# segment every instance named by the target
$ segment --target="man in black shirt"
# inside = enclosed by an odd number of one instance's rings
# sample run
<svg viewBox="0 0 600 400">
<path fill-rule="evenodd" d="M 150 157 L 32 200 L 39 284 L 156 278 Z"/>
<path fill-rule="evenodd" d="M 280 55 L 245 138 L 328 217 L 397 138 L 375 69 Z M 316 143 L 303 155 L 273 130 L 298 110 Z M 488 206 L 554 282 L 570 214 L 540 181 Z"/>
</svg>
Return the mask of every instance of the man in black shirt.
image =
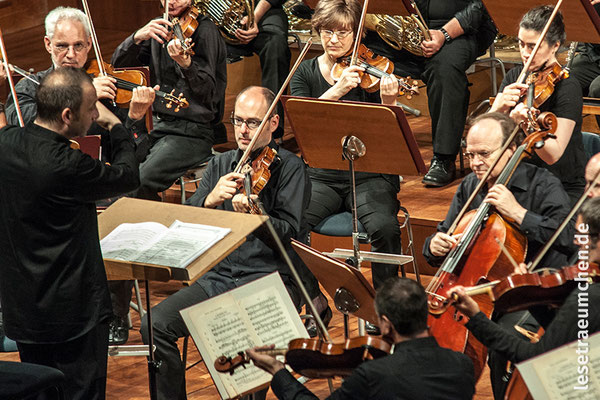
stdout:
<svg viewBox="0 0 600 400">
<path fill-rule="evenodd" d="M 0 216 L 0 290 L 6 334 L 17 342 L 22 361 L 50 366 L 61 370 L 66 376 L 65 397 L 71 399 L 103 399 L 105 391 L 109 318 L 111 314 L 110 300 L 98 236 L 95 201 L 134 190 L 139 184 L 138 167 L 134 152 L 135 145 L 130 135 L 117 118 L 99 103 L 90 78 L 80 69 L 60 68 L 46 75 L 36 94 L 37 119 L 23 128 L 9 126 L 0 131 Z M 84 134 L 94 120 L 110 131 L 112 158 L 110 165 L 70 148 L 70 138 Z"/>
<path fill-rule="evenodd" d="M 177 338 L 190 335 L 178 311 L 207 299 L 276 271 L 280 273 L 284 283 L 295 305 L 300 306 L 300 295 L 288 269 L 264 225 L 248 237 L 243 244 L 192 285 L 177 292 L 152 309 L 156 350 L 156 358 L 163 362 L 158 375 L 159 399 L 185 399 L 185 367 L 182 363 L 177 344 Z M 260 87 L 249 87 L 238 95 L 231 120 L 235 130 L 235 137 L 239 148 L 218 155 L 210 161 L 196 192 L 188 201 L 189 205 L 239 212 L 248 212 L 248 198 L 238 192 L 238 184 L 245 176 L 232 172 L 249 144 L 274 97 L 270 90 Z M 279 160 L 271 168 L 271 178 L 258 196 L 291 257 L 294 253 L 289 244 L 291 238 L 301 239 L 307 230 L 304 213 L 308 205 L 310 186 L 304 163 L 296 155 L 278 147 L 272 139 L 272 134 L 278 127 L 278 114 L 269 116 L 265 128 L 257 141 L 252 154 L 256 157 L 265 146 L 270 146 L 277 151 Z M 143 319 L 141 331 L 146 343 L 147 320 Z"/>
<path fill-rule="evenodd" d="M 422 287 L 414 281 L 404 278 L 392 277 L 385 282 L 377 292 L 375 299 L 375 305 L 383 338 L 394 344 L 393 354 L 373 361 L 366 361 L 344 380 L 341 387 L 330 395 L 327 399 L 362 399 L 393 400 L 402 399 L 412 400 L 429 399 L 472 399 L 475 385 L 473 364 L 466 355 L 443 348 L 438 345 L 435 338 L 429 336 L 427 329 L 427 297 Z M 280 361 L 256 351 L 271 347 L 267 346 L 246 351 L 248 355 L 256 365 L 274 376 L 270 386 L 278 399 L 305 400 L 318 398 L 293 377 Z"/>
<path fill-rule="evenodd" d="M 254 25 L 236 31 L 235 35 L 241 44 L 237 45 L 227 44 L 228 57 L 247 56 L 256 53 L 259 57 L 262 73 L 262 86 L 267 88 L 277 93 L 287 77 L 290 67 L 291 54 L 287 40 L 288 26 L 287 16 L 282 7 L 286 0 L 258 0 L 254 10 Z M 283 109 L 281 104 L 278 105 L 279 127 L 274 133 L 274 138 L 280 138 L 283 134 Z M 241 25 L 246 26 L 247 16 L 241 18 Z"/>
<path fill-rule="evenodd" d="M 576 225 L 578 232 L 577 239 L 582 257 L 577 264 L 578 273 L 577 288 L 568 296 L 550 325 L 546 329 L 539 342 L 535 343 L 511 335 L 480 312 L 477 303 L 459 286 L 450 290 L 459 296 L 455 307 L 470 318 L 466 326 L 485 346 L 503 354 L 508 360 L 517 363 L 554 349 L 564 344 L 577 340 L 586 340 L 588 336 L 600 330 L 600 283 L 589 284 L 587 280 L 588 275 L 589 263 L 600 263 L 600 198 L 587 200 L 580 211 Z M 585 323 L 580 318 L 582 305 L 587 305 Z"/>
<path fill-rule="evenodd" d="M 507 140 L 515 125 L 509 117 L 500 113 L 487 113 L 475 119 L 468 133 L 465 157 L 469 159 L 473 173 L 467 176 L 460 185 L 453 199 L 446 217 L 437 227 L 438 232 L 425 240 L 423 255 L 432 266 L 440 266 L 451 249 L 457 242 L 457 237 L 445 234 L 450 226 L 495 158 L 501 157 L 481 191 L 475 198 L 469 209 L 476 209 L 485 201 L 492 205 L 497 213 L 514 224 L 527 240 L 526 262 L 534 258 L 570 211 L 569 199 L 560 182 L 556 177 L 545 169 L 521 161 L 507 184 L 496 184 L 496 179 L 516 149 L 516 143 L 511 145 L 503 155 L 499 154 L 502 144 Z M 561 234 L 540 264 L 544 267 L 559 268 L 566 265 L 568 257 L 575 251 L 571 241 L 574 227 L 572 221 Z M 495 317 L 498 323 L 510 329 L 523 318 L 522 327 L 531 331 L 537 331 L 539 325 L 535 318 L 523 313 L 510 313 Z M 495 394 L 502 390 L 502 378 L 505 372 L 506 360 L 496 353 L 490 352 L 489 360 L 492 383 Z M 536 318 L 544 318 L 543 323 L 549 318 L 546 314 L 536 314 Z"/>
<path fill-rule="evenodd" d="M 428 173 L 423 177 L 423 183 L 429 186 L 444 186 L 453 181 L 455 174 L 455 159 L 460 149 L 460 142 L 463 134 L 469 100 L 468 82 L 466 72 L 479 55 L 483 54 L 492 43 L 497 31 L 480 0 L 415 0 L 417 5 L 427 24 L 431 38 L 422 42 L 423 57 L 414 55 L 405 50 L 397 51 L 391 48 L 374 32 L 369 32 L 363 42 L 377 53 L 389 57 L 394 64 L 397 75 L 421 78 L 427 85 L 428 102 L 432 123 L 433 156 Z"/>
<path fill-rule="evenodd" d="M 151 148 L 146 158 L 140 165 L 141 186 L 136 197 L 159 200 L 158 193 L 164 191 L 189 169 L 209 159 L 212 155 L 211 149 L 214 141 L 214 127 L 222 120 L 226 79 L 226 52 L 224 42 L 213 23 L 206 16 L 198 16 L 197 21 L 198 25 L 191 37 L 183 43 L 175 38 L 169 40 L 171 22 L 162 18 L 154 19 L 124 40 L 113 53 L 112 64 L 116 67 L 149 66 L 152 85 L 160 85 L 162 91 L 167 92 L 174 90 L 175 95 L 182 93 L 189 103 L 189 107 L 175 111 L 175 107 L 168 108 L 164 102 L 155 101 L 153 105 L 153 129 L 150 133 Z M 181 16 L 191 4 L 191 0 L 171 0 L 169 4 L 169 16 L 173 18 Z M 190 45 L 193 55 L 183 52 L 183 45 Z"/>
</svg>

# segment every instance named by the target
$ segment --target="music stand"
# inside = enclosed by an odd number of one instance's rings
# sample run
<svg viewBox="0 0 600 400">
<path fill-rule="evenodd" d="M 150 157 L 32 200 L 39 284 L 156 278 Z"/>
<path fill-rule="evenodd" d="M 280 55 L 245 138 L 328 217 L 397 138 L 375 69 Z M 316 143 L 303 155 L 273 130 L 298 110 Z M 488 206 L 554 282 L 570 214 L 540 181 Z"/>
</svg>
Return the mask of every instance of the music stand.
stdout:
<svg viewBox="0 0 600 400">
<path fill-rule="evenodd" d="M 169 227 L 176 219 L 184 222 L 197 223 L 222 227 L 231 229 L 231 232 L 184 268 L 173 268 L 165 266 L 106 259 L 104 261 L 108 279 L 119 280 L 127 280 L 136 279 L 145 281 L 148 330 L 148 349 L 154 349 L 152 318 L 150 299 L 150 280 L 161 281 L 177 280 L 192 282 L 199 278 L 243 243 L 248 235 L 261 225 L 268 218 L 263 216 L 166 203 L 130 198 L 121 198 L 99 215 L 98 220 L 99 238 L 102 239 L 122 223 L 134 223 L 154 221 Z M 157 399 L 156 373 L 160 365 L 154 358 L 154 351 L 148 351 L 148 368 L 150 399 Z"/>
<path fill-rule="evenodd" d="M 591 4 L 589 0 L 568 0 L 563 3 L 560 9 L 563 15 L 567 37 L 568 41 L 573 41 L 593 43 L 600 43 L 600 18 Z M 511 36 L 515 35 L 519 28 L 518 23 L 526 12 L 537 6 L 549 4 L 547 0 L 526 0 L 517 2 L 513 2 L 492 0 L 482 0 L 500 33 L 506 34 Z"/>
<path fill-rule="evenodd" d="M 349 314 L 376 324 L 377 320 L 374 304 L 375 291 L 359 270 L 347 264 L 326 255 L 292 238 L 292 247 L 334 300 L 335 307 L 344 314 L 344 330 L 345 338 L 349 338 L 348 318 Z"/>
<path fill-rule="evenodd" d="M 401 175 L 417 175 L 426 173 L 426 168 L 414 137 L 403 111 L 400 107 L 358 102 L 324 100 L 290 96 L 282 96 L 283 105 L 304 159 L 310 167 L 340 170 L 350 170 L 352 190 L 353 237 L 353 253 L 358 269 L 362 261 L 402 265 L 412 261 L 412 257 L 387 254 L 380 256 L 376 253 L 368 252 L 360 252 L 358 238 L 358 221 L 356 209 L 355 171 Z M 364 155 L 356 154 L 350 149 L 344 150 L 344 145 L 351 144 L 343 139 L 354 136 L 364 147 Z M 346 259 L 349 251 L 335 249 L 331 256 Z M 331 115 L 336 115 L 336 124 L 331 123 Z"/>
</svg>

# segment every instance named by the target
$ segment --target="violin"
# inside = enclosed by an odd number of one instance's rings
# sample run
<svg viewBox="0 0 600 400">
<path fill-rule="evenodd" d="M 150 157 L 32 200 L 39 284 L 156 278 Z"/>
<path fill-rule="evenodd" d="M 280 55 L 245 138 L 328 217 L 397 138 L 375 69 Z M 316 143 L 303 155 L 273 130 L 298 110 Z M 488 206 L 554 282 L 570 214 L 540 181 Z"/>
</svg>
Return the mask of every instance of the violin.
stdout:
<svg viewBox="0 0 600 400">
<path fill-rule="evenodd" d="M 171 20 L 173 32 L 176 38 L 180 41 L 182 49 L 182 55 L 185 54 L 191 56 L 195 54 L 193 47 L 194 43 L 189 43 L 186 39 L 190 38 L 198 27 L 198 23 L 197 19 L 200 13 L 199 9 L 195 6 L 191 6 L 186 10 L 184 11 L 180 17 L 176 17 Z"/>
<path fill-rule="evenodd" d="M 249 195 L 258 195 L 267 184 L 271 176 L 270 167 L 280 160 L 276 150 L 266 145 L 261 152 L 251 163 L 247 163 L 242 169 L 242 173 L 246 175 L 247 177 L 245 184 L 240 187 L 240 191 L 243 195 L 248 196 L 250 208 L 250 213 L 258 215 L 262 214 L 258 205 Z"/>
<path fill-rule="evenodd" d="M 362 67 L 364 71 L 359 71 L 360 83 L 360 87 L 370 93 L 374 92 L 380 89 L 380 79 L 385 76 L 394 78 L 398 81 L 399 89 L 398 95 L 406 95 L 407 99 L 411 99 L 413 95 L 418 95 L 419 93 L 417 85 L 417 81 L 413 80 L 411 85 L 409 81 L 411 77 L 405 78 L 398 77 L 392 74 L 394 70 L 394 64 L 387 58 L 379 55 L 375 55 L 372 50 L 368 49 L 364 44 L 360 44 L 357 55 L 357 61 L 356 65 Z M 351 65 L 351 60 L 350 53 L 339 59 L 332 69 L 331 76 L 334 81 L 338 81 L 343 71 Z"/>
<path fill-rule="evenodd" d="M 391 344 L 381 338 L 370 336 L 363 336 L 349 339 L 342 343 L 335 344 L 326 342 L 320 339 L 294 339 L 289 342 L 287 349 L 268 349 L 259 351 L 273 356 L 280 355 L 285 355 L 285 362 L 297 373 L 312 379 L 329 378 L 336 376 L 345 377 L 350 375 L 355 368 L 365 361 L 379 358 L 388 355 L 391 350 Z M 234 357 L 219 356 L 215 361 L 214 366 L 218 372 L 234 374 L 235 369 L 249 363 L 250 359 L 244 352 L 240 352 Z"/>
<path fill-rule="evenodd" d="M 132 90 L 137 87 L 147 86 L 146 78 L 142 71 L 132 69 L 126 70 L 115 70 L 112 65 L 102 61 L 103 69 L 100 68 L 97 60 L 91 60 L 87 69 L 87 73 L 95 77 L 104 75 L 112 77 L 116 79 L 117 92 L 114 101 L 120 107 L 127 107 L 132 99 Z M 182 108 L 187 108 L 190 104 L 181 92 L 178 97 L 174 94 L 175 88 L 169 93 L 158 90 L 155 90 L 155 94 L 166 101 L 166 108 L 170 109 L 175 104 L 174 112 L 178 112 Z"/>
<path fill-rule="evenodd" d="M 529 84 L 533 83 L 535 85 L 534 96 L 532 104 L 533 107 L 538 108 L 552 95 L 556 84 L 563 79 L 568 78 L 569 74 L 558 62 L 554 62 L 554 63 L 540 71 L 534 72 L 529 75 L 527 83 Z M 527 104 L 529 103 L 529 96 L 527 93 L 524 97 L 523 101 Z"/>
</svg>

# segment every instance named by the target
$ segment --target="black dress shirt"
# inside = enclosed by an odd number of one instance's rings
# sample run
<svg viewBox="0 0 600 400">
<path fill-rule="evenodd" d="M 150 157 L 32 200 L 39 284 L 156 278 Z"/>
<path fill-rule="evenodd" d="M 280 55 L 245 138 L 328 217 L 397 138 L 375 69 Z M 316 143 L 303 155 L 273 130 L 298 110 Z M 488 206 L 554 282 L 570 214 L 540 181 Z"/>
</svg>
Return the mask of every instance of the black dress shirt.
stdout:
<svg viewBox="0 0 600 400">
<path fill-rule="evenodd" d="M 474 371 L 472 361 L 465 355 L 439 346 L 434 337 L 425 337 L 402 342 L 395 345 L 394 353 L 379 359 L 365 362 L 353 371 L 351 375 L 343 381 L 342 386 L 326 399 L 387 400 L 432 400 L 441 399 L 463 400 L 472 399 L 475 388 Z M 273 376 L 271 388 L 279 400 L 301 400 L 318 399 L 315 395 L 295 379 L 287 370 L 283 369 Z"/>
<path fill-rule="evenodd" d="M 26 343 L 57 343 L 72 340 L 84 334 L 112 314 L 105 272 L 99 243 L 95 201 L 134 190 L 139 184 L 138 166 L 134 153 L 134 144 L 127 130 L 120 124 L 113 128 L 111 134 L 113 152 L 111 165 L 95 160 L 79 151 L 71 149 L 66 138 L 35 124 L 29 124 L 24 128 L 9 126 L 0 131 L 0 251 L 0 290 L 6 334 L 16 341 Z"/>
<path fill-rule="evenodd" d="M 189 68 L 183 69 L 170 57 L 166 48 L 154 39 L 147 40 L 136 45 L 133 39 L 133 34 L 118 46 L 112 57 L 112 64 L 116 67 L 128 67 L 149 65 L 150 69 L 151 85 L 159 85 L 162 92 L 171 92 L 174 88 L 176 96 L 182 93 L 189 103 L 189 107 L 175 112 L 173 107 L 168 109 L 163 99 L 157 98 L 153 105 L 154 112 L 172 118 L 179 118 L 208 125 L 222 121 L 226 81 L 226 48 L 223 40 L 214 24 L 205 16 L 200 16 L 197 20 L 199 25 L 191 37 L 195 54 L 191 57 L 192 63 Z"/>
<path fill-rule="evenodd" d="M 495 323 L 491 321 L 481 312 L 470 319 L 466 326 L 482 344 L 490 349 L 501 353 L 509 360 L 516 363 L 523 361 L 578 339 L 585 339 L 582 335 L 584 330 L 587 335 L 600 331 L 600 284 L 596 283 L 581 291 L 577 289 L 570 294 L 541 338 L 539 342 L 534 343 L 509 333 Z M 578 303 L 580 297 L 584 300 L 581 307 Z M 579 321 L 583 321 L 579 327 Z M 581 315 L 586 317 L 580 319 Z"/>
<path fill-rule="evenodd" d="M 304 215 L 310 199 L 310 185 L 305 165 L 299 157 L 272 142 L 269 146 L 277 150 L 280 161 L 271 167 L 271 178 L 258 196 L 261 201 L 290 257 L 297 257 L 290 244 L 290 238 L 302 240 L 308 231 Z M 266 227 L 263 225 L 246 238 L 245 242 L 204 276 L 213 280 L 224 280 L 228 283 L 234 282 L 236 287 L 252 281 L 263 275 L 278 271 L 286 284 L 290 282 L 291 273 L 281 256 Z M 214 188 L 221 177 L 234 170 L 242 154 L 241 150 L 232 150 L 214 157 L 209 163 L 197 190 L 186 204 L 202 207 L 207 196 Z M 233 212 L 232 200 L 227 200 L 216 208 Z M 198 281 L 211 297 L 217 295 L 210 285 L 203 285 L 203 278 Z"/>
<path fill-rule="evenodd" d="M 527 163 L 521 163 L 517 168 L 507 186 L 519 204 L 528 211 L 518 229 L 528 238 L 526 262 L 534 258 L 565 218 L 570 210 L 569 199 L 558 178 L 546 170 Z M 561 234 L 544 258 L 539 267 L 559 268 L 567 265 L 567 257 L 575 251 L 572 239 L 574 232 L 574 221 L 571 221 Z M 446 232 L 479 182 L 475 174 L 471 172 L 461 183 L 456 192 L 444 221 L 440 222 L 437 228 L 437 232 Z M 445 257 L 437 257 L 430 253 L 430 244 L 433 234 L 424 241 L 423 254 L 430 265 L 435 266 L 441 265 Z M 480 205 L 487 194 L 488 189 L 486 184 L 471 204 L 470 209 L 475 209 Z"/>
</svg>

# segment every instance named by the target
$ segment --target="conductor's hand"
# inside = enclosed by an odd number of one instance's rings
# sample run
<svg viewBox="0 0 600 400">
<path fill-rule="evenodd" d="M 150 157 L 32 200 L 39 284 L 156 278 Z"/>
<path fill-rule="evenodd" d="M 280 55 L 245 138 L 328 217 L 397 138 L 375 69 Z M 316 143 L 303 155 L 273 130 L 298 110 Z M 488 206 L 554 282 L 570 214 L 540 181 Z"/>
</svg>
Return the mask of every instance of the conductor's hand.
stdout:
<svg viewBox="0 0 600 400">
<path fill-rule="evenodd" d="M 382 104 L 387 105 L 395 105 L 398 94 L 399 88 L 398 80 L 392 76 L 383 76 L 380 81 L 380 92 Z"/>
<path fill-rule="evenodd" d="M 431 40 L 424 40 L 421 44 L 421 49 L 423 52 L 424 57 L 429 58 L 436 54 L 441 48 L 445 42 L 445 37 L 443 33 L 439 30 L 429 30 Z"/>
<path fill-rule="evenodd" d="M 154 88 L 142 86 L 134 88 L 132 92 L 132 101 L 131 99 L 128 115 L 132 120 L 141 120 L 145 115 L 148 109 L 154 101 L 155 97 L 155 91 L 160 89 L 157 84 Z"/>
<path fill-rule="evenodd" d="M 265 350 L 272 349 L 276 346 L 272 345 L 267 346 L 255 347 L 256 348 L 246 350 L 246 355 L 250 358 L 257 367 L 273 375 L 285 367 L 283 363 L 279 361 L 274 357 L 269 355 L 264 354 L 256 350 Z"/>
<path fill-rule="evenodd" d="M 113 127 L 122 122 L 114 114 L 99 101 L 97 101 L 96 104 L 98 111 L 99 115 L 95 122 L 108 131 L 112 130 Z"/>
<path fill-rule="evenodd" d="M 231 172 L 221 177 L 213 189 L 206 198 L 203 206 L 209 208 L 214 208 L 222 204 L 225 200 L 232 199 L 236 195 L 238 186 L 238 181 L 241 181 L 244 177 L 244 175 L 239 173 Z"/>
<path fill-rule="evenodd" d="M 93 79 L 93 84 L 95 88 L 98 99 L 107 99 L 112 100 L 115 98 L 117 89 L 116 84 L 116 78 L 109 76 L 98 76 Z"/>
<path fill-rule="evenodd" d="M 248 198 L 246 194 L 238 193 L 233 197 L 232 201 L 232 205 L 234 209 L 234 211 L 244 213 L 248 213 L 250 210 L 250 206 Z M 258 195 L 250 194 L 251 198 L 254 200 L 258 199 Z"/>
<path fill-rule="evenodd" d="M 437 257 L 445 256 L 458 242 L 460 235 L 455 235 L 451 236 L 445 233 L 437 232 L 432 239 L 430 243 L 430 250 L 433 255 Z"/>
<path fill-rule="evenodd" d="M 360 80 L 359 71 L 364 71 L 364 68 L 354 65 L 345 69 L 342 73 L 339 79 L 334 86 L 336 90 L 336 94 L 338 95 L 338 99 L 347 94 L 351 90 L 355 88 L 360 84 Z"/>
<path fill-rule="evenodd" d="M 239 39 L 242 44 L 246 44 L 253 40 L 257 36 L 259 32 L 258 27 L 255 20 L 252 25 L 247 27 L 247 29 L 237 29 L 234 33 L 237 39 Z M 244 16 L 241 20 L 241 26 L 247 26 L 247 16 Z"/>
<path fill-rule="evenodd" d="M 525 217 L 527 210 L 517 202 L 512 192 L 505 186 L 500 184 L 495 184 L 489 191 L 484 201 L 494 206 L 500 214 L 513 220 L 520 225 Z"/>
<path fill-rule="evenodd" d="M 511 110 L 518 104 L 521 97 L 527 90 L 527 84 L 513 83 L 504 88 L 502 92 L 497 95 L 491 108 L 491 111 L 496 111 L 498 112 L 507 113 Z"/>
<path fill-rule="evenodd" d="M 168 53 L 171 58 L 181 67 L 185 69 L 189 68 L 192 62 L 191 56 L 184 53 L 181 41 L 178 39 L 173 39 L 168 43 L 167 48 Z M 188 38 L 184 40 L 186 44 L 192 46 L 191 38 Z"/>
<path fill-rule="evenodd" d="M 450 298 L 454 293 L 457 301 L 453 304 L 458 310 L 470 318 L 474 316 L 481 311 L 478 305 L 465 291 L 464 287 L 460 286 L 456 286 L 447 291 Z"/>
<path fill-rule="evenodd" d="M 139 44 L 143 41 L 151 39 L 154 39 L 161 44 L 165 43 L 170 35 L 168 28 L 172 26 L 171 22 L 162 18 L 152 20 L 134 34 L 133 39 L 136 44 Z"/>
</svg>

